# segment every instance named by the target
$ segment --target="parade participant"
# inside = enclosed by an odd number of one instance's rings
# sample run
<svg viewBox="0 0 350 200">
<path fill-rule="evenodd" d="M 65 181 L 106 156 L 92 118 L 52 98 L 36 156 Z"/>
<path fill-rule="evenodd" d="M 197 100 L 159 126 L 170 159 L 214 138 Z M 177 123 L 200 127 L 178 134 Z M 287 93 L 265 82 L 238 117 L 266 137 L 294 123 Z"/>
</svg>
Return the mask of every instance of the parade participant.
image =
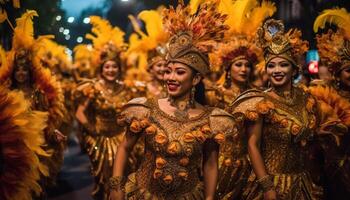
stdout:
<svg viewBox="0 0 350 200">
<path fill-rule="evenodd" d="M 33 34 L 33 25 L 32 18 L 38 14 L 33 10 L 29 10 L 16 20 L 17 27 L 16 25 L 12 42 L 12 47 L 7 56 L 9 65 L 6 67 L 2 66 L 0 69 L 0 82 L 12 90 L 19 90 L 23 92 L 26 98 L 31 104 L 31 109 L 35 111 L 37 110 L 47 112 L 49 117 L 47 122 L 47 126 L 45 130 L 45 150 L 53 154 L 50 158 L 45 157 L 41 158 L 49 168 L 50 176 L 41 180 L 41 186 L 46 187 L 55 183 L 56 176 L 60 170 L 63 160 L 63 152 L 66 138 L 58 129 L 63 119 L 66 112 L 64 105 L 64 100 L 61 88 L 49 69 L 43 67 L 40 59 L 36 53 L 40 47 L 39 43 L 40 39 L 34 39 Z M 45 196 L 45 187 L 42 195 Z"/>
<path fill-rule="evenodd" d="M 218 51 L 215 51 L 211 56 L 212 62 L 211 66 L 217 68 L 222 67 L 225 73 L 219 81 L 219 84 L 214 105 L 224 109 L 230 113 L 230 105 L 239 94 L 252 87 L 250 83 L 253 75 L 253 71 L 258 63 L 263 63 L 262 49 L 256 45 L 256 34 L 258 29 L 266 18 L 272 15 L 277 9 L 272 2 L 264 1 L 260 4 L 255 0 L 239 1 L 233 2 L 229 0 L 222 0 L 219 6 L 220 13 L 229 15 L 226 23 L 230 28 L 224 35 L 230 41 L 218 47 Z M 220 160 L 219 177 L 217 193 L 219 199 L 240 199 L 247 182 L 249 176 L 251 172 L 250 164 L 248 160 L 247 143 L 247 138 L 244 129 L 244 123 L 236 127 L 236 132 L 234 136 L 227 139 L 220 149 Z"/>
<path fill-rule="evenodd" d="M 350 20 L 350 14 L 343 8 L 342 8 L 324 10 L 316 19 L 314 23 L 314 31 L 316 32 L 320 29 L 324 28 L 327 23 L 336 25 L 337 29 L 336 31 L 328 30 L 328 32 L 321 34 L 317 34 L 316 38 L 317 42 L 317 47 L 321 60 L 332 74 L 332 79 L 325 84 L 321 85 L 316 85 L 309 88 L 310 92 L 319 99 L 332 106 L 340 119 L 349 129 L 350 125 L 350 84 L 349 80 L 350 64 Z M 325 174 L 326 176 L 325 184 L 326 188 L 326 199 L 345 199 L 349 196 L 350 192 L 350 137 L 347 133 L 342 140 L 340 151 L 336 149 L 331 149 L 327 146 L 322 146 L 323 152 L 326 158 Z"/>
<path fill-rule="evenodd" d="M 211 47 L 222 40 L 223 33 L 228 28 L 223 24 L 225 17 L 215 11 L 217 5 L 209 2 L 202 4 L 197 12 L 191 16 L 191 7 L 185 5 L 180 1 L 178 8 L 164 9 L 164 26 L 171 36 L 168 46 L 167 65 L 164 76 L 168 94 L 168 98 L 154 99 L 140 98 L 134 99 L 127 104 L 118 122 L 127 126 L 126 136 L 122 143 L 119 147 L 114 167 L 113 176 L 110 180 L 111 194 L 111 199 L 194 199 L 214 199 L 217 179 L 218 144 L 224 140 L 226 134 L 231 132 L 233 124 L 231 115 L 222 110 L 203 106 L 204 89 L 200 79 L 209 72 L 209 66 L 207 55 Z M 144 158 L 138 171 L 126 177 L 125 173 L 125 164 L 134 145 L 144 135 L 145 145 L 145 151 Z M 203 173 L 203 182 L 200 180 Z"/>
<path fill-rule="evenodd" d="M 162 98 L 166 96 L 164 89 L 163 75 L 166 62 L 165 59 L 166 49 L 165 44 L 169 37 L 165 31 L 162 22 L 161 13 L 160 15 L 161 10 L 146 10 L 139 13 L 138 18 L 144 22 L 145 28 L 147 33 L 142 32 L 138 24 L 137 19 L 131 16 L 129 16 L 135 30 L 137 39 L 131 40 L 129 48 L 127 54 L 136 54 L 138 58 L 139 62 L 137 66 L 133 66 L 133 69 L 137 67 L 138 73 L 142 73 L 147 78 L 143 77 L 140 81 L 144 84 L 133 85 L 140 90 L 140 93 L 149 98 Z M 130 78 L 130 79 L 126 81 L 135 81 Z"/>
<path fill-rule="evenodd" d="M 123 127 L 117 125 L 116 118 L 120 114 L 122 106 L 128 102 L 133 97 L 131 91 L 126 87 L 121 79 L 123 70 L 122 65 L 121 54 L 123 50 L 124 42 L 120 39 L 124 33 L 117 28 L 113 28 L 103 19 L 96 16 L 90 17 L 96 36 L 92 36 L 94 51 L 100 56 L 99 61 L 100 65 L 98 78 L 83 81 L 77 88 L 76 97 L 79 104 L 76 113 L 76 118 L 84 128 L 84 138 L 87 152 L 88 152 L 92 166 L 92 173 L 95 179 L 95 185 L 92 194 L 95 199 L 107 199 L 108 189 L 108 181 L 112 174 L 112 169 L 116 151 L 124 136 L 124 131 Z M 134 159 L 130 159 L 130 168 L 134 163 Z M 115 43 L 117 41 L 120 43 Z"/>
<path fill-rule="evenodd" d="M 297 62 L 308 48 L 308 43 L 301 40 L 301 32 L 295 29 L 285 32 L 283 22 L 272 19 L 266 21 L 258 31 L 259 43 L 264 49 L 264 54 L 266 69 L 271 86 L 267 91 L 250 90 L 240 95 L 232 105 L 233 115 L 238 116 L 245 121 L 248 137 L 248 151 L 254 173 L 249 179 L 243 195 L 245 199 L 286 199 L 290 200 L 303 199 L 322 199 L 322 188 L 315 185 L 308 170 L 309 160 L 307 151 L 309 146 L 316 142 L 325 140 L 336 141 L 337 135 L 346 131 L 346 127 L 342 125 L 330 106 L 321 101 L 317 101 L 314 97 L 304 90 L 293 85 L 293 78 L 298 75 L 300 68 Z"/>
</svg>

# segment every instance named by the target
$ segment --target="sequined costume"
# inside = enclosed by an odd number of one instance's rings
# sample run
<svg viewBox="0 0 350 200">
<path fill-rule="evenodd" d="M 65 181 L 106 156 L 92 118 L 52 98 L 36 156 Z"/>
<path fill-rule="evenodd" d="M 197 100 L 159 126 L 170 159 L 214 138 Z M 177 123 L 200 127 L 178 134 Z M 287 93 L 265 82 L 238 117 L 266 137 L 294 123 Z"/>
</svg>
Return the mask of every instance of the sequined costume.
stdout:
<svg viewBox="0 0 350 200">
<path fill-rule="evenodd" d="M 263 125 L 261 145 L 261 152 L 265 165 L 268 174 L 272 175 L 275 188 L 279 199 L 318 199 L 322 198 L 322 188 L 314 184 L 306 167 L 309 161 L 306 155 L 308 146 L 315 141 L 322 140 L 322 138 L 338 138 L 332 132 L 340 133 L 345 131 L 347 127 L 341 126 L 339 119 L 334 114 L 331 107 L 323 102 L 319 102 L 312 96 L 304 91 L 304 89 L 293 87 L 293 100 L 289 101 L 285 99 L 277 99 L 269 94 L 269 91 L 250 90 L 239 96 L 233 104 L 233 110 L 234 116 L 246 121 L 255 121 L 259 119 L 263 119 Z M 244 192 L 244 199 L 263 199 L 263 193 L 255 180 L 255 176 L 253 173 L 249 179 L 249 183 Z"/>
<path fill-rule="evenodd" d="M 230 104 L 243 92 L 254 87 L 251 83 L 253 80 L 254 71 L 263 61 L 263 49 L 256 45 L 256 32 L 266 18 L 273 15 L 276 10 L 275 6 L 272 2 L 266 1 L 259 3 L 255 0 L 238 1 L 222 0 L 218 6 L 218 10 L 223 14 L 229 15 L 225 23 L 231 28 L 224 34 L 228 41 L 220 44 L 217 51 L 213 51 L 209 56 L 212 68 L 224 72 L 214 88 L 214 92 L 208 90 L 207 95 L 210 105 L 224 109 L 230 113 Z M 244 124 L 237 123 L 235 129 L 235 134 L 227 139 L 220 149 L 219 162 L 219 177 L 217 189 L 217 199 L 237 199 L 241 198 L 242 193 L 252 169 L 249 162 L 247 152 L 247 139 L 244 133 L 245 128 Z M 242 73 L 246 73 L 246 77 L 245 82 L 239 82 L 233 78 L 232 68 L 238 68 Z M 242 60 L 247 61 L 247 64 L 240 64 L 240 66 L 234 66 L 236 61 L 241 62 Z M 242 71 L 244 67 L 245 71 Z"/>
<path fill-rule="evenodd" d="M 121 124 L 125 124 L 133 134 L 139 134 L 144 136 L 145 144 L 145 156 L 139 169 L 135 173 L 130 175 L 125 186 L 126 198 L 131 199 L 204 199 L 203 186 L 200 180 L 201 169 L 203 153 L 202 149 L 203 143 L 208 140 L 213 139 L 220 143 L 225 139 L 225 135 L 231 132 L 233 123 L 232 118 L 229 114 L 219 109 L 206 108 L 204 112 L 198 116 L 185 121 L 169 115 L 163 112 L 158 106 L 158 102 L 144 98 L 138 98 L 129 102 L 118 121 Z"/>
<path fill-rule="evenodd" d="M 84 134 L 85 135 L 84 139 L 87 151 L 89 155 L 92 165 L 92 173 L 96 180 L 96 183 L 92 194 L 94 195 L 100 192 L 106 193 L 107 190 L 106 185 L 110 176 L 111 176 L 113 163 L 117 148 L 124 136 L 124 129 L 116 124 L 116 117 L 120 114 L 121 108 L 134 96 L 131 96 L 132 92 L 121 83 L 119 90 L 113 93 L 108 93 L 98 80 L 92 80 L 81 83 L 78 87 L 75 95 L 77 101 L 82 102 L 89 101 L 86 113 L 88 116 L 89 123 L 93 129 L 85 129 Z M 133 165 L 136 159 L 130 158 L 130 167 L 135 167 Z"/>
</svg>

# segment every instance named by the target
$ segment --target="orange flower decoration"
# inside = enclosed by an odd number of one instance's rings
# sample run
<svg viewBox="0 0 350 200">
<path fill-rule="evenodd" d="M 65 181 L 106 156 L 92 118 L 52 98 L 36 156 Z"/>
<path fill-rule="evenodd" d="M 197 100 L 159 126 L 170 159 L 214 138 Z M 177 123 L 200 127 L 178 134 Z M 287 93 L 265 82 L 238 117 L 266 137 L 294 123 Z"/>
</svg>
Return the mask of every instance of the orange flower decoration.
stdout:
<svg viewBox="0 0 350 200">
<path fill-rule="evenodd" d="M 136 120 L 133 120 L 130 126 L 130 131 L 134 133 L 138 133 L 142 131 L 142 127 L 140 122 Z"/>
<path fill-rule="evenodd" d="M 146 118 L 142 120 L 141 120 L 140 124 L 142 128 L 143 129 L 151 125 L 150 124 L 150 123 L 148 119 Z"/>
<path fill-rule="evenodd" d="M 174 155 L 179 153 L 181 149 L 181 147 L 180 143 L 176 141 L 172 141 L 168 146 L 167 151 L 169 154 Z"/>
<path fill-rule="evenodd" d="M 187 143 L 191 143 L 195 141 L 195 136 L 191 133 L 185 133 L 183 136 L 183 141 Z"/>
<path fill-rule="evenodd" d="M 267 114 L 270 110 L 270 109 L 274 108 L 274 104 L 272 102 L 268 101 L 264 101 L 257 104 L 257 111 L 262 114 Z"/>
<path fill-rule="evenodd" d="M 210 135 L 211 131 L 210 127 L 208 126 L 210 125 L 205 125 L 201 128 L 201 132 L 202 132 L 206 135 Z"/>
<path fill-rule="evenodd" d="M 157 131 L 156 127 L 153 125 L 151 125 L 145 129 L 146 134 L 148 135 L 152 135 L 156 133 Z"/>
<path fill-rule="evenodd" d="M 192 132 L 193 134 L 200 143 L 204 143 L 207 138 L 207 137 L 203 132 L 198 130 L 199 131 L 194 131 Z"/>
<path fill-rule="evenodd" d="M 228 158 L 224 160 L 224 165 L 227 167 L 232 166 L 232 160 L 229 158 Z"/>
<path fill-rule="evenodd" d="M 189 164 L 189 158 L 188 157 L 184 157 L 182 158 L 181 158 L 179 162 L 181 166 L 185 167 L 186 166 Z"/>
<path fill-rule="evenodd" d="M 225 135 L 223 133 L 219 133 L 215 135 L 214 138 L 214 139 L 217 143 L 222 144 L 225 140 Z"/>
<path fill-rule="evenodd" d="M 182 171 L 183 172 L 179 172 L 178 175 L 180 177 L 184 180 L 187 180 L 188 178 L 188 172 Z"/>
<path fill-rule="evenodd" d="M 289 123 L 289 120 L 285 118 L 280 121 L 281 126 L 285 128 L 288 127 Z"/>
<path fill-rule="evenodd" d="M 298 124 L 293 124 L 291 128 L 291 132 L 294 136 L 295 135 L 299 134 L 301 130 L 301 126 L 297 125 Z"/>
<path fill-rule="evenodd" d="M 257 120 L 259 116 L 257 112 L 253 111 L 247 111 L 246 116 L 250 121 L 256 121 Z"/>
<path fill-rule="evenodd" d="M 278 123 L 280 120 L 278 114 L 272 114 L 270 117 L 271 122 L 276 123 Z"/>
<path fill-rule="evenodd" d="M 153 178 L 156 179 L 160 178 L 162 176 L 163 172 L 163 171 L 159 169 L 155 169 L 154 173 L 153 174 Z"/>
<path fill-rule="evenodd" d="M 171 184 L 173 180 L 173 177 L 170 175 L 166 175 L 163 179 L 163 181 L 167 184 Z"/>
<path fill-rule="evenodd" d="M 161 169 L 164 167 L 167 162 L 166 160 L 160 157 L 157 157 L 156 160 L 156 168 Z"/>
<path fill-rule="evenodd" d="M 157 134 L 156 134 L 155 138 L 155 142 L 162 145 L 168 142 L 168 140 L 167 136 L 163 133 L 159 133 Z"/>
</svg>

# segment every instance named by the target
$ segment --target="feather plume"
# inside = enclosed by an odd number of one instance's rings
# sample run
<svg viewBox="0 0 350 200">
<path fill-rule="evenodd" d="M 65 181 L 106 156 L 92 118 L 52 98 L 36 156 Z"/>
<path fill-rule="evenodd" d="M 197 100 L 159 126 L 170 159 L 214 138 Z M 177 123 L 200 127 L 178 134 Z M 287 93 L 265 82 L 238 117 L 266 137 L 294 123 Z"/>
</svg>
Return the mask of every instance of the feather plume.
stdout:
<svg viewBox="0 0 350 200">
<path fill-rule="evenodd" d="M 191 12 L 192 15 L 196 13 L 200 4 L 204 2 L 204 0 L 190 0 L 189 4 Z"/>
<path fill-rule="evenodd" d="M 13 7 L 16 8 L 20 8 L 20 0 L 13 0 Z"/>
<path fill-rule="evenodd" d="M 37 12 L 34 10 L 27 10 L 20 18 L 16 19 L 16 27 L 14 31 L 13 42 L 13 49 L 17 49 L 21 47 L 27 48 L 29 49 L 33 44 L 35 40 L 34 41 L 34 36 L 33 17 L 38 16 Z"/>
<path fill-rule="evenodd" d="M 5 10 L 1 8 L 0 9 L 0 23 L 3 23 L 7 18 L 8 17 L 7 14 L 6 10 Z"/>
<path fill-rule="evenodd" d="M 162 22 L 162 18 L 159 12 L 158 11 L 150 10 L 145 10 L 147 11 L 142 11 L 138 16 L 138 18 L 142 20 L 145 24 L 145 28 L 148 35 L 148 37 L 152 38 L 160 43 L 162 43 L 166 41 L 168 37 L 167 38 L 167 34 L 164 31 Z"/>
<path fill-rule="evenodd" d="M 333 9 L 328 9 L 323 11 L 315 20 L 313 28 L 314 32 L 317 32 L 321 27 L 321 29 L 325 28 L 326 23 L 334 24 L 335 25 L 340 29 L 342 30 L 344 34 L 347 39 L 350 39 L 350 15 L 345 8 L 337 8 Z"/>
</svg>

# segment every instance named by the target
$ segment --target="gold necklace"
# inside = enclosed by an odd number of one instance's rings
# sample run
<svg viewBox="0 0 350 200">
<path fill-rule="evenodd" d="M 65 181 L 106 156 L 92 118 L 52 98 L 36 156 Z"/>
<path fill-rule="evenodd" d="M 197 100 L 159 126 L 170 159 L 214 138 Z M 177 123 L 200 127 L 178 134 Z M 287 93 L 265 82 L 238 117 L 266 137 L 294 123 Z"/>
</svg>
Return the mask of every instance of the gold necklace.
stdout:
<svg viewBox="0 0 350 200">
<path fill-rule="evenodd" d="M 170 104 L 172 106 L 176 108 L 175 112 L 174 113 L 175 117 L 181 120 L 187 120 L 189 119 L 189 115 L 188 111 L 189 109 L 194 107 L 194 105 L 189 101 L 183 100 L 185 101 L 179 101 L 177 104 L 173 98 L 169 98 Z"/>
</svg>

